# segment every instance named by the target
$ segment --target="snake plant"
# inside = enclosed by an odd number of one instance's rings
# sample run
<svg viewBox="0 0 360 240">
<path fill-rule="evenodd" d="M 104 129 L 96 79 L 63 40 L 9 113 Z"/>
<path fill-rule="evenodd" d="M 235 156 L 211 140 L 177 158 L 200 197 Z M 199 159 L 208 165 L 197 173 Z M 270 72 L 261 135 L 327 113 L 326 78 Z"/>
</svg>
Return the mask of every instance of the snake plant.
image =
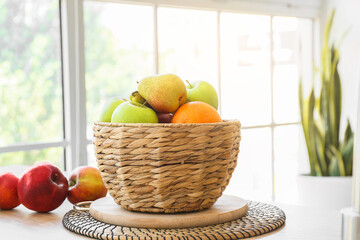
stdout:
<svg viewBox="0 0 360 240">
<path fill-rule="evenodd" d="M 329 44 L 329 37 L 331 30 L 335 11 L 332 12 L 326 26 L 323 45 L 322 47 L 321 66 L 318 70 L 320 77 L 320 91 L 317 97 L 314 88 L 314 83 L 308 96 L 304 97 L 302 80 L 300 78 L 299 89 L 299 100 L 301 121 L 308 153 L 311 172 L 310 175 L 315 176 L 352 176 L 353 149 L 354 135 L 348 120 L 343 137 L 339 138 L 342 101 L 342 94 L 341 81 L 338 69 L 338 64 L 340 59 L 339 52 L 339 43 L 337 46 L 333 43 Z"/>
</svg>

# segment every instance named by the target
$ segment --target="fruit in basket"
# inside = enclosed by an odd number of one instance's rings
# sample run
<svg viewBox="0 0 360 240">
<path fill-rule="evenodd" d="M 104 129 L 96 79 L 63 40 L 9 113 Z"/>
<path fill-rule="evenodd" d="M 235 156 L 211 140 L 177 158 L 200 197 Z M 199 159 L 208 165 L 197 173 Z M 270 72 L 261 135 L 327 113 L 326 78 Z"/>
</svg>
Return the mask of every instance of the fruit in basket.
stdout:
<svg viewBox="0 0 360 240">
<path fill-rule="evenodd" d="M 17 189 L 17 185 L 19 180 L 14 174 L 10 173 L 2 173 L 4 174 L 0 174 L 0 209 L 5 210 L 9 210 L 14 208 L 20 205 L 20 202 L 18 198 Z"/>
<path fill-rule="evenodd" d="M 111 119 L 113 112 L 116 108 L 119 105 L 125 101 L 127 101 L 123 98 L 119 97 L 112 97 L 106 102 L 102 109 L 99 120 L 101 122 L 111 122 Z"/>
<path fill-rule="evenodd" d="M 220 122 L 222 121 L 220 116 L 216 109 L 210 105 L 204 102 L 199 101 L 195 101 L 193 102 L 189 102 L 181 106 L 175 113 L 172 119 L 172 123 L 211 123 Z"/>
<path fill-rule="evenodd" d="M 66 198 L 68 191 L 68 184 L 67 179 L 57 167 L 49 163 L 40 163 L 28 168 L 20 179 L 18 183 L 18 194 L 20 202 L 26 207 L 31 210 L 39 212 L 48 212 L 53 210 L 60 206 Z"/>
<path fill-rule="evenodd" d="M 217 111 L 218 107 L 218 96 L 216 91 L 214 87 L 209 83 L 205 81 L 195 81 L 197 82 L 189 83 L 188 81 L 187 92 L 187 101 L 190 102 L 197 101 L 201 101 L 209 104 L 215 108 Z"/>
<path fill-rule="evenodd" d="M 72 172 L 69 179 L 69 186 L 68 199 L 71 203 L 75 204 L 79 202 L 86 201 L 93 201 L 99 198 L 105 197 L 107 193 L 107 190 L 104 184 L 98 169 L 93 167 L 87 166 L 83 166 L 75 169 Z"/>
<path fill-rule="evenodd" d="M 139 82 L 138 87 L 138 91 L 143 98 L 147 101 L 156 112 L 163 113 L 171 113 L 175 112 L 178 108 L 186 102 L 186 87 L 183 81 L 177 76 L 173 74 L 164 74 L 166 75 L 151 76 L 143 79 Z"/>
<path fill-rule="evenodd" d="M 134 102 L 128 102 L 128 101 L 119 105 L 114 111 L 112 115 L 111 122 L 118 123 L 158 123 L 158 119 L 156 114 L 154 110 L 144 105 Z"/>
<path fill-rule="evenodd" d="M 131 102 L 136 102 L 140 104 L 142 104 L 146 103 L 146 100 L 140 95 L 138 91 L 133 92 L 130 96 L 130 98 L 129 96 Z"/>
<path fill-rule="evenodd" d="M 157 118 L 158 116 L 159 123 L 171 123 L 171 122 L 173 115 L 172 113 L 157 113 Z"/>
</svg>

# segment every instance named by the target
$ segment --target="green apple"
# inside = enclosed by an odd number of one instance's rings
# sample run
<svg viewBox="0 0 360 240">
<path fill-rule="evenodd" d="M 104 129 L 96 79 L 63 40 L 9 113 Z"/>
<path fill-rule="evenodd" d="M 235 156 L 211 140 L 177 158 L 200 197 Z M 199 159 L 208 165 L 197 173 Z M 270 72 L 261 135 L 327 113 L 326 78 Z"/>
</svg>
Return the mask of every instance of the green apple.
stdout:
<svg viewBox="0 0 360 240">
<path fill-rule="evenodd" d="M 103 107 L 100 116 L 99 121 L 102 122 L 111 122 L 111 118 L 114 111 L 120 104 L 126 101 L 126 99 L 119 97 L 113 97 L 107 101 Z"/>
<path fill-rule="evenodd" d="M 216 109 L 218 109 L 218 96 L 216 91 L 214 87 L 209 83 L 205 81 L 195 81 L 197 82 L 189 83 L 188 81 L 189 85 L 187 87 L 187 102 L 200 101 L 207 103 L 214 107 Z"/>
<path fill-rule="evenodd" d="M 158 123 L 158 118 L 154 110 L 148 107 L 138 103 L 134 102 L 128 102 L 128 101 L 119 105 L 114 111 L 112 115 L 111 122 L 118 123 Z"/>
</svg>

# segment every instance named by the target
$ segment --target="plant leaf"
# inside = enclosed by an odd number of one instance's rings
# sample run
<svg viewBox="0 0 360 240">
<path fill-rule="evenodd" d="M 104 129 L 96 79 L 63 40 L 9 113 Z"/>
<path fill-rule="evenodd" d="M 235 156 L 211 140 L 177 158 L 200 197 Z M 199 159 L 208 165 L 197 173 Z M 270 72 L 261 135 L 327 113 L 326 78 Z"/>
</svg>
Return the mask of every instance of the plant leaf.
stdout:
<svg viewBox="0 0 360 240">
<path fill-rule="evenodd" d="M 325 132 L 322 126 L 321 121 L 316 121 L 314 126 L 316 131 L 315 132 L 315 143 L 317 157 L 319 161 L 321 169 L 322 175 L 323 176 L 328 176 L 328 168 L 325 156 Z"/>
<path fill-rule="evenodd" d="M 328 88 L 329 83 L 324 78 L 322 81 L 322 87 L 320 93 L 320 106 L 319 117 L 319 121 L 322 121 L 325 134 L 325 148 L 327 149 L 331 144 L 331 137 L 330 128 L 331 124 L 330 123 L 329 104 L 329 86 Z M 330 163 L 330 159 L 329 159 L 326 154 L 326 162 Z"/>
<path fill-rule="evenodd" d="M 348 118 L 347 121 L 347 125 L 345 130 L 344 135 L 343 143 L 347 143 L 345 142 L 349 141 L 350 138 L 353 137 L 353 132 Z"/>
<path fill-rule="evenodd" d="M 300 78 L 299 89 L 299 99 L 300 111 L 301 121 L 303 129 L 305 140 L 308 152 L 310 166 L 311 172 L 309 173 L 313 176 L 318 175 L 322 175 L 321 169 L 318 161 L 316 153 L 315 130 L 314 121 L 313 116 L 315 103 L 314 88 L 312 88 L 308 97 L 305 101 L 304 99 L 303 92 L 302 80 Z"/>
<path fill-rule="evenodd" d="M 350 176 L 352 175 L 353 161 L 353 152 L 354 138 L 352 135 L 348 141 L 347 141 L 346 145 L 344 145 L 342 152 L 341 151 L 343 159 L 345 168 L 346 176 Z"/>
<path fill-rule="evenodd" d="M 329 39 L 332 26 L 335 12 L 335 10 L 332 10 L 332 11 L 326 25 L 324 35 L 324 39 L 322 51 L 322 67 L 323 75 L 326 80 L 328 80 L 330 76 L 329 77 L 330 71 L 330 64 L 331 58 L 329 58 L 329 50 L 328 52 L 329 46 Z"/>
<path fill-rule="evenodd" d="M 300 115 L 302 123 L 303 123 L 304 115 L 304 102 L 303 91 L 302 78 L 300 78 L 298 89 L 298 96 L 300 111 Z"/>
<path fill-rule="evenodd" d="M 341 88 L 340 76 L 339 76 L 337 68 L 339 60 L 339 51 L 332 46 L 331 51 L 331 69 L 328 87 L 329 97 L 328 99 L 329 103 L 329 129 L 330 139 L 331 144 L 337 148 L 339 147 L 339 131 L 340 127 L 341 107 L 341 97 L 342 99 L 341 93 L 342 89 Z"/>
<path fill-rule="evenodd" d="M 336 156 L 334 156 L 334 154 L 328 149 L 327 148 L 326 154 L 329 159 L 330 159 L 329 170 L 329 176 L 340 176 L 340 173 L 337 160 L 336 161 Z"/>
<path fill-rule="evenodd" d="M 346 173 L 344 163 L 342 156 L 340 152 L 337 148 L 332 145 L 329 148 L 326 153 L 331 160 L 330 159 L 329 171 L 329 175 L 332 176 L 346 176 Z"/>
<path fill-rule="evenodd" d="M 354 136 L 349 120 L 347 120 L 347 124 L 344 135 L 344 138 L 340 148 L 344 162 L 346 174 L 347 176 L 351 176 L 352 175 L 353 161 Z"/>
<path fill-rule="evenodd" d="M 309 96 L 307 100 L 308 105 L 307 103 L 306 115 L 308 124 L 307 128 L 309 139 L 308 141 L 309 145 L 308 147 L 309 151 L 309 159 L 311 160 L 313 169 L 314 175 L 318 176 L 322 176 L 324 174 L 323 173 L 320 166 L 316 147 L 317 143 L 316 142 L 316 128 L 313 113 L 314 115 L 315 99 L 314 92 L 314 88 L 312 88 Z"/>
</svg>

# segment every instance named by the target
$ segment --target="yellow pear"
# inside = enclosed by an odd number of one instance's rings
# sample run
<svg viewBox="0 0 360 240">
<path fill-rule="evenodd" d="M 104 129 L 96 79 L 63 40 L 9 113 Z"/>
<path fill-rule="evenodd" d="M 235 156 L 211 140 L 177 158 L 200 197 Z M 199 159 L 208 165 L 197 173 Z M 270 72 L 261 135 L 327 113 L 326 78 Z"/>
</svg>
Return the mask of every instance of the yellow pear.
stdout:
<svg viewBox="0 0 360 240">
<path fill-rule="evenodd" d="M 163 113 L 171 113 L 176 111 L 181 105 L 185 103 L 187 98 L 187 94 L 186 87 L 183 81 L 177 76 L 173 74 L 167 74 L 163 75 L 151 76 L 143 79 L 139 82 L 138 91 L 143 98 L 147 101 L 156 112 Z"/>
</svg>

